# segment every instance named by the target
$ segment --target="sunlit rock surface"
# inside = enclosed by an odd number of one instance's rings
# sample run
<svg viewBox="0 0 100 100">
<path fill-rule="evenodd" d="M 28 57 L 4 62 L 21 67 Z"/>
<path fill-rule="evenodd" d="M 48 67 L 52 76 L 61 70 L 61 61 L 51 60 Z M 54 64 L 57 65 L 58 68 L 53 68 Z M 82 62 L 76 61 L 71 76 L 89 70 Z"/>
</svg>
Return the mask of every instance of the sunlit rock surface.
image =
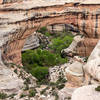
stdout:
<svg viewBox="0 0 100 100">
<path fill-rule="evenodd" d="M 100 66 L 99 68 L 100 64 L 100 40 L 94 49 L 89 57 L 87 62 L 85 66 L 84 65 L 84 69 L 87 74 L 89 74 L 90 77 L 90 74 L 93 78 L 98 80 L 99 82 L 100 80 Z"/>
<path fill-rule="evenodd" d="M 98 86 L 96 85 L 87 85 L 89 86 L 84 86 L 79 88 L 75 90 L 72 96 L 72 99 L 70 100 L 100 100 L 100 92 L 96 91 L 95 92 L 95 88 Z"/>
<path fill-rule="evenodd" d="M 65 69 L 67 80 L 66 86 L 69 87 L 78 87 L 82 86 L 84 78 L 83 75 L 84 77 L 83 70 L 83 64 L 81 62 L 75 61 L 71 64 Z"/>
<path fill-rule="evenodd" d="M 0 92 L 6 92 L 7 94 L 18 93 L 19 90 L 23 88 L 23 80 L 19 78 L 18 77 L 11 69 L 6 67 L 7 66 L 2 65 L 2 67 L 0 64 Z"/>
<path fill-rule="evenodd" d="M 72 100 L 79 100 L 77 99 L 82 100 L 99 100 L 100 98 L 100 93 L 95 90 L 95 89 L 100 83 L 100 67 L 99 69 L 100 61 L 100 41 L 99 41 L 89 57 L 87 62 L 83 67 L 85 75 L 86 75 L 85 80 L 85 84 L 83 84 L 88 86 L 84 86 L 77 89 L 72 95 Z M 87 85 L 89 84 L 96 84 L 94 85 Z"/>
</svg>

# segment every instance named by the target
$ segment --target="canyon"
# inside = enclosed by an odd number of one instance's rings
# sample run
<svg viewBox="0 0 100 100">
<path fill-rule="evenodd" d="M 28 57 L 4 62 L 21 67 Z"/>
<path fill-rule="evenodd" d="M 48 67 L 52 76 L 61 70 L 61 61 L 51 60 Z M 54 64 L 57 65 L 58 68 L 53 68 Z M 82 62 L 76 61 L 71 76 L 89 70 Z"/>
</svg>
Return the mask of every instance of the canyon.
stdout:
<svg viewBox="0 0 100 100">
<path fill-rule="evenodd" d="M 85 71 L 85 74 L 89 77 L 85 77 L 87 82 L 83 84 L 89 84 L 89 80 L 88 78 L 92 77 L 92 78 L 97 80 L 100 81 L 99 72 L 99 48 L 100 40 L 99 42 L 100 34 L 100 1 L 96 0 L 96 1 L 89 0 L 85 1 L 74 1 L 58 0 L 54 1 L 34 0 L 36 1 L 28 0 L 23 1 L 19 0 L 21 1 L 7 1 L 9 2 L 4 1 L 0 1 L 0 51 L 0 62 L 1 70 L 4 66 L 4 69 L 6 73 L 2 73 L 2 71 L 0 73 L 5 76 L 3 81 L 1 80 L 2 83 L 4 80 L 4 83 L 0 84 L 0 86 L 4 85 L 6 91 L 8 89 L 7 88 L 14 79 L 15 77 L 16 81 L 12 84 L 14 85 L 15 83 L 15 87 L 11 87 L 11 89 L 22 87 L 22 80 L 17 79 L 17 76 L 16 76 L 9 74 L 14 72 L 10 72 L 5 64 L 8 63 L 14 63 L 18 65 L 22 65 L 22 61 L 21 54 L 22 51 L 27 48 L 27 46 L 25 47 L 26 42 L 28 38 L 32 37 L 33 34 L 36 34 L 37 30 L 41 28 L 41 27 L 58 24 L 67 24 L 71 25 L 80 31 L 79 35 L 80 35 L 85 38 L 81 38 L 79 42 L 76 37 L 77 42 L 78 41 L 74 50 L 74 53 L 77 55 L 87 57 L 85 56 L 90 56 L 86 65 L 82 65 Z M 75 95 L 79 93 L 77 89 L 72 96 L 72 100 L 77 100 L 79 96 Z M 34 41 L 30 41 L 30 44 L 34 45 Z M 7 80 L 9 80 L 9 84 L 6 84 Z M 7 77 L 7 73 L 8 73 L 10 77 Z M 87 96 L 85 100 L 88 100 Z M 80 100 L 84 100 L 81 97 Z M 95 50 L 92 52 L 93 48 Z M 31 48 L 31 45 L 28 47 Z M 70 69 L 66 70 L 69 71 L 69 70 Z"/>
</svg>

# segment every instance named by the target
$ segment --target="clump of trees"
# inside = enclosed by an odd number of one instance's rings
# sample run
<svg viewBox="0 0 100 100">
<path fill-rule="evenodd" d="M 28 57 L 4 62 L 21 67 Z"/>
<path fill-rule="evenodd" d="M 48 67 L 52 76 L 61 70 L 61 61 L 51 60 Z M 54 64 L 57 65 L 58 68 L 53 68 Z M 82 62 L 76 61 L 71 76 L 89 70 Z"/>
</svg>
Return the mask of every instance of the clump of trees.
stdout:
<svg viewBox="0 0 100 100">
<path fill-rule="evenodd" d="M 73 37 L 71 33 L 70 32 L 66 33 L 67 32 L 60 33 L 56 33 L 52 34 L 48 32 L 48 30 L 44 27 L 39 30 L 37 31 L 49 37 L 51 41 L 51 42 L 48 46 L 48 50 L 44 48 L 43 50 L 40 45 L 40 48 L 33 50 L 28 50 L 22 53 L 22 62 L 25 67 L 24 68 L 26 71 L 30 73 L 38 79 L 38 81 L 42 81 L 46 79 L 47 79 L 48 73 L 49 73 L 48 71 L 49 67 L 54 67 L 52 66 L 63 64 L 67 62 L 67 58 L 62 58 L 61 55 L 61 50 L 68 47 L 71 43 L 73 39 Z"/>
<path fill-rule="evenodd" d="M 49 47 L 53 52 L 58 54 L 61 53 L 61 50 L 66 48 L 69 47 L 69 46 L 71 43 L 73 39 L 73 37 L 69 36 L 64 36 L 66 37 L 61 38 L 63 37 L 58 37 L 51 40 L 52 44 L 49 45 Z"/>
<path fill-rule="evenodd" d="M 35 49 L 37 50 L 28 50 L 22 54 L 22 62 L 28 72 L 29 72 L 39 80 L 46 78 L 46 77 L 48 73 L 48 68 L 53 66 L 56 65 L 62 64 L 67 62 L 67 59 L 61 58 L 61 56 L 57 54 L 51 53 L 50 51 L 39 49 Z"/>
</svg>

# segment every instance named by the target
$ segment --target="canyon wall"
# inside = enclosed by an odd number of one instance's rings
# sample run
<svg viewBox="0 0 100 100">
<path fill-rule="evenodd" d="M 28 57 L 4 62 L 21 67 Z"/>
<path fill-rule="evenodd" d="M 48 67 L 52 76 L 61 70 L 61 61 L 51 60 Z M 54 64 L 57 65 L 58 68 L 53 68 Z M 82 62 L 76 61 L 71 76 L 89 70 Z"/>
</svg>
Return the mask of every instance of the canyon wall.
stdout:
<svg viewBox="0 0 100 100">
<path fill-rule="evenodd" d="M 82 34 L 86 37 L 80 43 L 79 41 L 76 51 L 76 53 L 82 56 L 89 56 L 91 52 L 96 44 L 100 37 L 100 13 L 100 2 L 91 2 L 93 3 L 87 2 L 82 2 L 80 3 L 63 1 L 53 1 L 55 2 L 39 0 L 35 1 L 29 0 L 31 1 L 27 1 L 12 3 L 4 4 L 0 5 L 0 41 L 1 57 L 4 63 L 5 62 L 12 62 L 17 64 L 21 64 L 21 53 L 23 46 L 25 43 L 26 38 L 30 36 L 32 33 L 36 31 L 41 27 L 49 25 L 58 24 L 70 24 L 79 29 L 81 34 Z"/>
</svg>

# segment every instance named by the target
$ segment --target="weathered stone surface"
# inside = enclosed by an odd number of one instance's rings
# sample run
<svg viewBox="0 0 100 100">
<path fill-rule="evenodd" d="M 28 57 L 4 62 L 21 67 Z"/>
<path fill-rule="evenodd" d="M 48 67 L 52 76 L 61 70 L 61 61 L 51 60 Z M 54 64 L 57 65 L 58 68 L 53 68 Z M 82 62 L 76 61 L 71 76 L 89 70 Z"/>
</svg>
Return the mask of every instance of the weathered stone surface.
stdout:
<svg viewBox="0 0 100 100">
<path fill-rule="evenodd" d="M 81 55 L 88 56 L 91 52 L 98 41 L 100 37 L 100 1 L 92 2 L 92 4 L 89 2 L 74 3 L 68 2 L 65 0 L 56 1 L 50 2 L 52 1 L 36 0 L 28 0 L 19 3 L 19 2 L 8 4 L 4 4 L 0 5 L 0 61 L 1 59 L 0 63 L 1 65 L 4 62 L 12 62 L 17 64 L 21 64 L 21 52 L 23 47 L 25 43 L 25 39 L 31 35 L 32 33 L 36 31 L 41 27 L 54 24 L 60 24 L 58 23 L 65 24 L 70 24 L 78 28 L 84 35 L 84 39 L 79 42 L 76 52 Z M 89 61 L 86 66 L 88 65 L 90 66 L 86 68 L 84 67 L 87 73 L 91 75 L 92 77 L 97 79 L 100 80 L 99 69 L 99 57 L 98 55 L 97 58 Z M 10 70 L 7 74 L 7 76 L 5 72 L 4 74 L 4 78 L 5 83 L 1 83 L 2 87 L 6 88 L 13 88 L 13 86 L 8 87 L 10 83 L 14 85 L 14 83 L 16 87 L 19 87 L 19 84 L 17 84 L 21 81 L 19 80 L 16 82 L 12 83 L 15 77 L 11 76 L 12 71 L 11 73 Z M 75 80 L 78 84 L 79 87 L 80 85 L 77 80 L 80 82 L 80 78 L 76 79 L 77 74 L 73 75 L 70 75 L 73 73 L 69 74 L 68 73 L 68 77 L 72 78 L 75 83 Z M 9 84 L 8 82 L 7 84 L 6 81 L 9 80 Z M 15 81 L 18 79 L 16 76 Z M 92 65 L 88 63 L 90 63 L 91 61 Z M 98 53 L 97 55 L 100 53 L 96 51 Z M 5 71 L 6 72 L 6 69 L 4 68 Z M 94 54 L 95 56 L 96 56 L 96 54 Z M 73 71 L 72 68 L 71 71 Z M 2 81 L 3 80 L 2 78 L 1 81 Z M 78 72 L 77 70 L 76 73 Z M 3 62 L 2 61 L 3 58 Z"/>
<path fill-rule="evenodd" d="M 83 38 L 79 35 L 77 36 L 75 36 L 70 46 L 67 48 L 63 50 L 62 49 L 62 54 L 68 56 L 74 56 L 72 55 L 76 54 L 77 50 L 76 50 L 79 42 L 85 39 Z"/>
<path fill-rule="evenodd" d="M 82 69 L 83 65 L 83 64 L 77 61 L 75 61 L 71 64 L 65 69 L 67 80 L 68 81 L 66 85 L 68 87 L 77 87 L 82 86 L 83 82 L 83 78 L 84 80 L 83 75 L 83 67 Z"/>
<path fill-rule="evenodd" d="M 51 82 L 56 82 L 59 78 L 60 77 L 67 78 L 65 77 L 66 75 L 65 69 L 69 66 L 68 65 L 66 62 L 65 64 L 58 66 L 54 66 L 53 68 L 49 68 L 49 78 Z"/>
<path fill-rule="evenodd" d="M 70 100 L 71 97 L 73 92 L 78 88 L 73 87 L 75 88 L 70 88 L 66 87 L 64 88 L 58 92 L 59 98 L 59 100 Z"/>
<path fill-rule="evenodd" d="M 93 78 L 98 80 L 99 82 L 100 80 L 100 66 L 99 68 L 100 62 L 100 40 L 94 49 L 89 57 L 87 62 L 85 66 L 84 65 L 84 69 L 87 74 L 90 74 L 88 75 L 93 77 Z"/>
<path fill-rule="evenodd" d="M 19 78 L 18 77 L 11 69 L 6 67 L 7 66 L 2 65 L 2 67 L 0 64 L 0 92 L 6 92 L 8 94 L 18 93 L 18 92 L 23 86 L 23 80 Z"/>
<path fill-rule="evenodd" d="M 99 41 L 89 57 L 87 62 L 83 67 L 85 74 L 85 80 L 84 84 L 86 85 L 87 84 L 87 86 L 82 86 L 84 87 L 79 88 L 74 92 L 72 96 L 72 100 L 79 100 L 77 99 L 82 100 L 99 100 L 100 98 L 100 93 L 96 91 L 95 92 L 95 88 L 99 85 L 97 84 L 100 84 L 100 67 L 99 69 L 100 61 L 100 41 Z M 88 85 L 89 84 L 96 84 L 94 85 Z"/>
<path fill-rule="evenodd" d="M 70 100 L 100 100 L 100 93 L 96 91 L 95 92 L 95 88 L 98 86 L 96 85 L 87 85 L 89 86 L 84 86 L 77 89 L 76 89 L 72 95 L 72 99 Z"/>
<path fill-rule="evenodd" d="M 47 26 L 48 31 L 53 32 L 51 33 L 60 32 L 66 32 L 66 36 L 68 31 L 79 32 L 79 30 L 75 27 L 72 26 L 74 25 L 68 24 L 53 24 L 55 25 L 51 25 Z M 75 33 L 74 32 L 74 34 L 75 34 Z"/>
<path fill-rule="evenodd" d="M 39 38 L 35 35 L 37 34 L 35 34 L 34 33 L 30 35 L 26 40 L 24 46 L 22 50 L 23 51 L 31 49 L 34 49 L 40 46 L 39 42 Z"/>
</svg>

